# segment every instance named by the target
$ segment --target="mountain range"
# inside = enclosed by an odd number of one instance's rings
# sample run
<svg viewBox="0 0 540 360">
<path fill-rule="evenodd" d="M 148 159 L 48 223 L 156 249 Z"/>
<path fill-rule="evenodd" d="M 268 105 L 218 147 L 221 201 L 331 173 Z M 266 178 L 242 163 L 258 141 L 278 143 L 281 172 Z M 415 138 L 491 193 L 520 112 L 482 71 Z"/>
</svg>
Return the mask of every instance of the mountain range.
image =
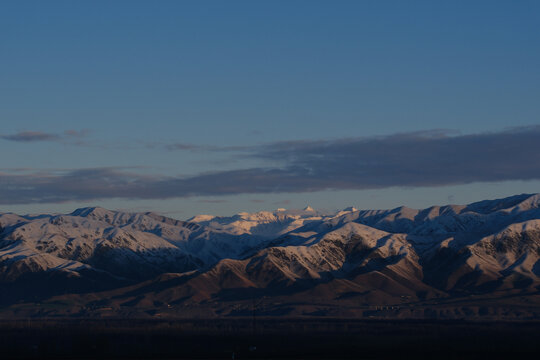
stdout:
<svg viewBox="0 0 540 360">
<path fill-rule="evenodd" d="M 432 318 L 539 319 L 540 312 L 540 194 L 523 194 L 502 199 L 481 201 L 466 205 L 434 206 L 420 210 L 403 207 L 387 210 L 357 210 L 354 206 L 329 215 L 308 207 L 302 210 L 279 209 L 272 212 L 240 213 L 230 217 L 199 215 L 184 222 L 151 212 L 135 213 L 112 211 L 97 207 L 78 209 L 69 214 L 18 215 L 10 213 L 0 214 L 0 312 L 5 317 L 32 316 L 202 318 L 255 316 L 276 317 Z"/>
</svg>

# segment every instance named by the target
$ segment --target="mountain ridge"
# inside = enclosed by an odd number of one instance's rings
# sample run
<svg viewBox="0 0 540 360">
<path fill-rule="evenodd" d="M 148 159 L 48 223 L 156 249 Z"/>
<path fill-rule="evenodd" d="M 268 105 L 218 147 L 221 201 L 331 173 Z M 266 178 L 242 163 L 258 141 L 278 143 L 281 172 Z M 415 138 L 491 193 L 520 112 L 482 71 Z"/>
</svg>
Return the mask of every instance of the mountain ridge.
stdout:
<svg viewBox="0 0 540 360">
<path fill-rule="evenodd" d="M 135 213 L 113 211 L 98 207 L 79 208 L 69 214 L 23 216 L 9 213 L 0 214 L 0 288 L 9 294 L 2 301 L 8 312 L 27 303 L 26 312 L 37 313 L 30 305 L 34 302 L 68 301 L 77 304 L 73 309 L 50 310 L 49 314 L 59 313 L 81 316 L 98 316 L 93 305 L 97 297 L 118 315 L 134 312 L 144 317 L 163 310 L 175 316 L 190 316 L 201 312 L 209 316 L 235 316 L 243 312 L 238 309 L 253 300 L 271 302 L 272 312 L 281 316 L 307 316 L 313 311 L 335 316 L 371 316 L 371 306 L 408 307 L 387 316 L 414 317 L 414 307 L 448 305 L 436 316 L 460 317 L 461 311 L 447 309 L 457 299 L 483 299 L 491 304 L 486 312 L 493 317 L 510 298 L 524 299 L 504 310 L 510 314 L 540 315 L 540 194 L 523 194 L 501 199 L 487 200 L 464 205 L 433 206 L 425 209 L 413 209 L 403 206 L 388 210 L 360 210 L 350 207 L 332 214 L 323 214 L 309 207 L 299 211 L 280 209 L 273 212 L 240 213 L 230 217 L 196 216 L 185 222 L 149 212 Z M 512 306 L 522 309 L 513 313 Z M 44 282 L 52 285 L 44 288 Z"/>
</svg>

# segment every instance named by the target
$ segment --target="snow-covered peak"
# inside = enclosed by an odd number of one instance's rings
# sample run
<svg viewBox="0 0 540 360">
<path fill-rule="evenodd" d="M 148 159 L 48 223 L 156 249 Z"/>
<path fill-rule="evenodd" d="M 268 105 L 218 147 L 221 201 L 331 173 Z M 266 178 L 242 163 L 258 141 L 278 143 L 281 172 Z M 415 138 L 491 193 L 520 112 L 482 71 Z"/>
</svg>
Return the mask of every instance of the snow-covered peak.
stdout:
<svg viewBox="0 0 540 360">
<path fill-rule="evenodd" d="M 189 222 L 191 222 L 198 223 L 211 221 L 213 219 L 217 217 L 213 215 L 201 214 L 202 215 L 197 215 L 187 220 Z"/>
<path fill-rule="evenodd" d="M 111 215 L 113 212 L 101 207 L 85 207 L 83 208 L 79 208 L 73 211 L 70 215 L 74 216 L 87 217 L 91 216 L 92 217 L 99 217 L 107 215 Z"/>
<path fill-rule="evenodd" d="M 336 213 L 334 217 L 340 217 L 347 214 L 353 213 L 359 211 L 356 208 L 351 206 L 352 207 L 348 207 Z"/>
<path fill-rule="evenodd" d="M 522 194 L 505 198 L 492 200 L 486 200 L 473 203 L 468 205 L 464 211 L 471 211 L 482 214 L 488 214 L 499 210 L 506 209 L 510 209 L 516 206 L 520 206 L 522 210 L 529 209 L 533 207 L 538 207 L 538 201 L 540 194 Z"/>
<path fill-rule="evenodd" d="M 540 194 L 535 194 L 528 197 L 516 206 L 521 210 L 527 210 L 536 209 L 540 208 Z"/>
<path fill-rule="evenodd" d="M 289 210 L 281 208 L 272 212 L 268 211 L 262 211 L 251 213 L 245 212 L 241 212 L 229 217 L 225 216 L 202 215 L 198 215 L 188 220 L 189 222 L 193 222 L 217 232 L 235 235 L 251 235 L 267 239 L 274 238 L 300 227 L 308 222 L 319 221 L 324 218 L 311 208 L 308 208 L 309 211 L 303 210 Z"/>
</svg>

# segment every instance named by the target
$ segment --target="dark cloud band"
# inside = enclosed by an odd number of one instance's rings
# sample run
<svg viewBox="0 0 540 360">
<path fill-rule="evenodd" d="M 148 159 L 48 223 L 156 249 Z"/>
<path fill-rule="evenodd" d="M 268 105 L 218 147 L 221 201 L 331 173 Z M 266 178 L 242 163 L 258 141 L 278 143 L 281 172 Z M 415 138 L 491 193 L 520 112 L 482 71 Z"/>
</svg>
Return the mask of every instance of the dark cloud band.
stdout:
<svg viewBox="0 0 540 360">
<path fill-rule="evenodd" d="M 14 134 L 8 135 L 4 135 L 0 136 L 2 139 L 10 141 L 21 142 L 29 142 L 52 141 L 57 141 L 62 138 L 58 135 L 41 132 L 33 131 L 25 131 Z"/>
<path fill-rule="evenodd" d="M 397 134 L 392 136 L 328 141 L 302 141 L 284 142 L 252 147 L 248 151 L 252 157 L 282 163 L 281 167 L 264 167 L 207 173 L 183 178 L 141 175 L 121 168 L 86 169 L 54 174 L 0 174 L 0 203 L 9 204 L 46 203 L 88 200 L 108 198 L 157 199 L 205 195 L 209 196 L 251 193 L 285 193 L 306 192 L 333 189 L 369 189 L 402 186 L 412 187 L 439 186 L 477 182 L 490 182 L 540 179 L 540 126 L 494 133 L 459 135 L 440 131 L 421 133 Z"/>
<path fill-rule="evenodd" d="M 75 130 L 67 130 L 60 134 L 49 133 L 38 131 L 24 131 L 13 134 L 7 135 L 0 135 L 0 139 L 17 142 L 29 143 L 32 142 L 58 142 L 65 143 L 68 141 L 75 139 L 80 139 L 84 137 L 88 134 L 88 130 L 83 130 L 79 131 Z"/>
</svg>

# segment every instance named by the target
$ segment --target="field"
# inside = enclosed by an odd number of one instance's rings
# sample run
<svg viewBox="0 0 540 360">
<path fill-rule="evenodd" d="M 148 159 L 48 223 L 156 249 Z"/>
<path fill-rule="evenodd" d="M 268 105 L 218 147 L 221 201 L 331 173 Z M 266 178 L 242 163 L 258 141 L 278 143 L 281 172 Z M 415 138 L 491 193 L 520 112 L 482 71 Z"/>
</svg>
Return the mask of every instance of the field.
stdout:
<svg viewBox="0 0 540 360">
<path fill-rule="evenodd" d="M 412 358 L 528 358 L 537 354 L 540 346 L 540 322 L 474 322 L 452 321 L 353 321 L 333 319 L 286 319 L 239 318 L 223 320 L 99 320 L 13 320 L 0 322 L 0 344 L 3 357 L 14 358 L 163 358 L 206 359 L 259 359 L 315 358 L 324 359 L 347 358 L 351 359 Z"/>
</svg>

